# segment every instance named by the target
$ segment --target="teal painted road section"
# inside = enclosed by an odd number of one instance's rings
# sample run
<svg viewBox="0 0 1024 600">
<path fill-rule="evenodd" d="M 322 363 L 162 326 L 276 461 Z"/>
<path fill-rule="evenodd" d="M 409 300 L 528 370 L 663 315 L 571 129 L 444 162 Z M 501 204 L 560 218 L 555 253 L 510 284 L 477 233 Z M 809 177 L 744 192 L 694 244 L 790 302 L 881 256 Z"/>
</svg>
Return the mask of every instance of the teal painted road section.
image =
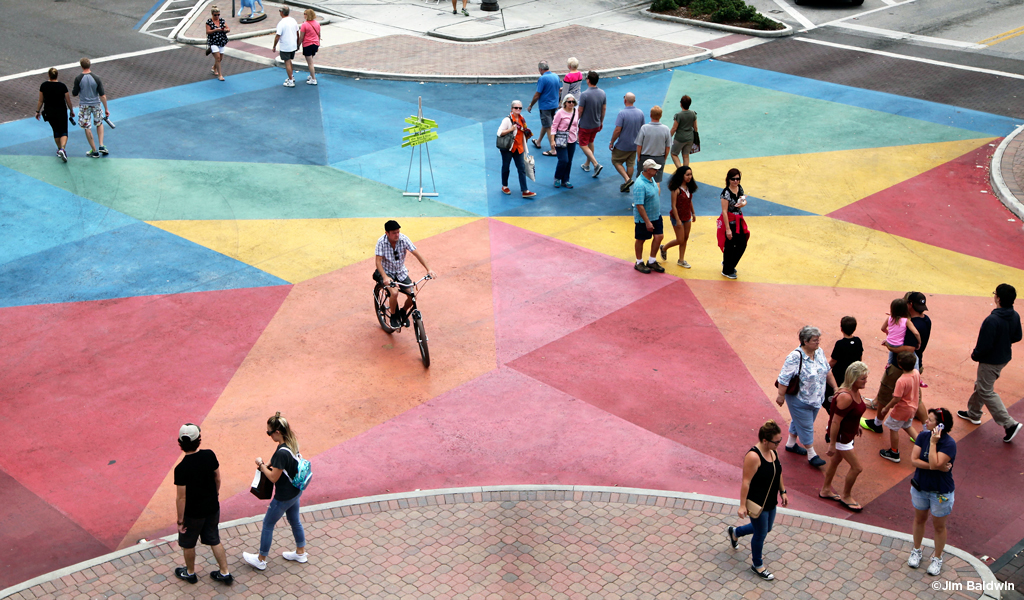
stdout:
<svg viewBox="0 0 1024 600">
<path fill-rule="evenodd" d="M 809 79 L 792 75 L 713 60 L 708 60 L 681 67 L 683 71 L 791 94 L 906 117 L 992 136 L 1006 136 L 1021 124 L 1021 120 L 918 99 Z"/>
</svg>

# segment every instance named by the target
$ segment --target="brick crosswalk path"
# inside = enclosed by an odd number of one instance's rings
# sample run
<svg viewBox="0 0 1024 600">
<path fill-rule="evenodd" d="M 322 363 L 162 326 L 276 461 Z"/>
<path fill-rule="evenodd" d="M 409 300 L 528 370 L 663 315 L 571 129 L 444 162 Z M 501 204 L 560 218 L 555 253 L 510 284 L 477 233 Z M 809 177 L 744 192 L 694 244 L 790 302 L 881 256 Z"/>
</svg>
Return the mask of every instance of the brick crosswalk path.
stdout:
<svg viewBox="0 0 1024 600">
<path fill-rule="evenodd" d="M 384 501 L 363 500 L 309 508 L 303 515 L 310 559 L 303 565 L 279 557 L 293 540 L 285 520 L 280 521 L 267 571 L 257 572 L 241 560 L 242 551 L 257 551 L 261 526 L 259 517 L 225 527 L 222 534 L 235 582 L 229 588 L 208 578 L 215 565 L 207 547 L 198 549 L 197 570 L 202 577 L 196 586 L 176 579 L 172 570 L 184 563 L 174 541 L 158 541 L 13 594 L 17 600 L 40 597 L 77 598 L 371 598 L 519 599 L 542 598 L 689 598 L 707 600 L 727 598 L 866 599 L 979 598 L 980 574 L 970 563 L 948 552 L 939 578 L 924 574 L 931 550 L 926 548 L 922 568 L 912 570 L 905 564 L 911 545 L 897 534 L 795 512 L 780 513 L 765 545 L 765 564 L 777 576 L 775 582 L 762 582 L 750 573 L 749 537 L 733 550 L 725 537 L 726 526 L 740 524 L 735 506 L 708 499 L 565 489 L 413 494 Z M 952 589 L 933 590 L 935 582 Z"/>
<path fill-rule="evenodd" d="M 344 70 L 402 74 L 422 74 L 440 76 L 538 76 L 537 63 L 544 58 L 555 72 L 563 72 L 567 58 L 575 56 L 579 60 L 582 70 L 605 70 L 663 62 L 704 53 L 704 49 L 575 25 L 571 25 L 521 38 L 483 44 L 461 44 L 408 35 L 394 35 L 323 48 L 317 54 L 317 64 Z"/>
</svg>

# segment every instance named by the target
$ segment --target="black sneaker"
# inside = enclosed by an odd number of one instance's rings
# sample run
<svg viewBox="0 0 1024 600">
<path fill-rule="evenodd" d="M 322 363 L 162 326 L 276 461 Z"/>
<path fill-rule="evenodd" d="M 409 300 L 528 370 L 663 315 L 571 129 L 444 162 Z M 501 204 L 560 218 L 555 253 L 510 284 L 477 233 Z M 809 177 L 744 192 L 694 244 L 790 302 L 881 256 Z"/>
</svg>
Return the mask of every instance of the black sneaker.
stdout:
<svg viewBox="0 0 1024 600">
<path fill-rule="evenodd" d="M 660 273 L 664 273 L 665 269 L 657 262 L 652 263 L 648 262 L 647 267 L 652 271 Z"/>
<path fill-rule="evenodd" d="M 651 270 L 645 263 L 641 262 L 636 264 L 635 262 L 634 269 L 640 272 L 646 274 L 650 274 Z"/>
<path fill-rule="evenodd" d="M 731 545 L 734 549 L 738 547 L 738 540 L 735 536 L 735 528 L 731 526 L 727 528 L 727 536 Z"/>
<path fill-rule="evenodd" d="M 785 446 L 785 450 L 788 452 L 794 453 L 802 456 L 806 456 L 808 454 L 807 450 L 798 444 L 794 444 L 793 446 Z"/>
<path fill-rule="evenodd" d="M 1005 435 L 1003 439 L 1004 443 L 1010 443 L 1017 434 L 1024 426 L 1020 423 L 1018 423 L 1014 426 L 1005 428 Z"/>
<path fill-rule="evenodd" d="M 981 419 L 975 419 L 969 415 L 968 411 L 962 410 L 958 410 L 956 413 L 958 417 L 968 421 L 975 425 L 981 425 Z"/>
<path fill-rule="evenodd" d="M 624 193 L 628 191 L 629 187 L 629 185 L 628 184 L 624 182 L 624 183 L 620 185 L 620 192 Z"/>
<path fill-rule="evenodd" d="M 635 180 L 633 179 L 629 179 L 631 180 L 625 183 L 625 188 L 627 192 L 632 186 L 635 182 Z"/>
<path fill-rule="evenodd" d="M 390 318 L 390 325 L 392 329 L 398 329 L 401 325 L 401 321 L 398 315 L 393 314 Z"/>
<path fill-rule="evenodd" d="M 871 431 L 875 433 L 882 433 L 884 428 L 880 425 L 875 424 L 874 419 L 861 418 L 861 428 Z"/>
<path fill-rule="evenodd" d="M 196 573 L 188 574 L 186 567 L 179 567 L 174 570 L 175 576 L 180 579 L 188 582 L 192 584 L 198 583 L 198 577 Z"/>
<path fill-rule="evenodd" d="M 766 581 L 770 581 L 774 580 L 774 576 L 765 567 L 762 571 L 758 571 L 755 567 L 751 566 L 751 571 L 755 573 L 761 579 Z"/>
<path fill-rule="evenodd" d="M 890 449 L 882 449 L 879 453 L 881 457 L 891 461 L 891 462 L 898 463 L 900 462 L 900 452 L 894 452 Z"/>
<path fill-rule="evenodd" d="M 230 573 L 226 575 L 221 574 L 219 570 L 215 570 L 210 573 L 210 577 L 214 580 L 223 583 L 230 586 L 233 582 L 233 577 Z"/>
<path fill-rule="evenodd" d="M 402 326 L 407 328 L 411 326 L 410 318 L 409 314 L 403 311 L 400 315 Z"/>
<path fill-rule="evenodd" d="M 815 455 L 814 457 L 810 458 L 808 462 L 813 467 L 821 467 L 826 465 L 826 461 L 819 456 Z"/>
</svg>

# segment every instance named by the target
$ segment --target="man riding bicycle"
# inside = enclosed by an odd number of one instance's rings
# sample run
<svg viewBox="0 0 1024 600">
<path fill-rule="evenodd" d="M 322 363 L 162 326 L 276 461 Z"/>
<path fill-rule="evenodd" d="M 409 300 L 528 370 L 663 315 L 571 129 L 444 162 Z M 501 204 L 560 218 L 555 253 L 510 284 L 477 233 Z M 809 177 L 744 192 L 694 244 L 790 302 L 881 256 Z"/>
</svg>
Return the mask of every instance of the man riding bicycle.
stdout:
<svg viewBox="0 0 1024 600">
<path fill-rule="evenodd" d="M 398 289 L 408 297 L 400 313 L 397 309 L 398 294 L 389 289 L 388 291 L 391 314 L 390 323 L 392 328 L 410 326 L 408 310 L 411 305 L 412 281 L 405 266 L 405 257 L 407 252 L 411 252 L 426 270 L 429 277 L 436 277 L 410 239 L 400 232 L 400 224 L 394 220 L 388 220 L 384 226 L 386 233 L 378 239 L 375 252 L 376 268 L 373 275 L 374 280 L 388 287 L 393 281 L 399 284 Z"/>
</svg>

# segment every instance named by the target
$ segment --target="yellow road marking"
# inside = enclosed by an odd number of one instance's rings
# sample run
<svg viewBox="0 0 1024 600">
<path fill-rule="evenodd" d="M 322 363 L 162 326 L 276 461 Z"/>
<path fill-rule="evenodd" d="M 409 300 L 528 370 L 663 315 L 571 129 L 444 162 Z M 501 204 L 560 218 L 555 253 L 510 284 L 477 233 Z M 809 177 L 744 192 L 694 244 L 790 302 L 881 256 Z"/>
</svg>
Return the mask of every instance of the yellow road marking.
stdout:
<svg viewBox="0 0 1024 600">
<path fill-rule="evenodd" d="M 980 41 L 978 43 L 990 46 L 1011 39 L 1020 35 L 1024 34 L 1024 26 L 1022 26 L 996 35 Z"/>
</svg>

